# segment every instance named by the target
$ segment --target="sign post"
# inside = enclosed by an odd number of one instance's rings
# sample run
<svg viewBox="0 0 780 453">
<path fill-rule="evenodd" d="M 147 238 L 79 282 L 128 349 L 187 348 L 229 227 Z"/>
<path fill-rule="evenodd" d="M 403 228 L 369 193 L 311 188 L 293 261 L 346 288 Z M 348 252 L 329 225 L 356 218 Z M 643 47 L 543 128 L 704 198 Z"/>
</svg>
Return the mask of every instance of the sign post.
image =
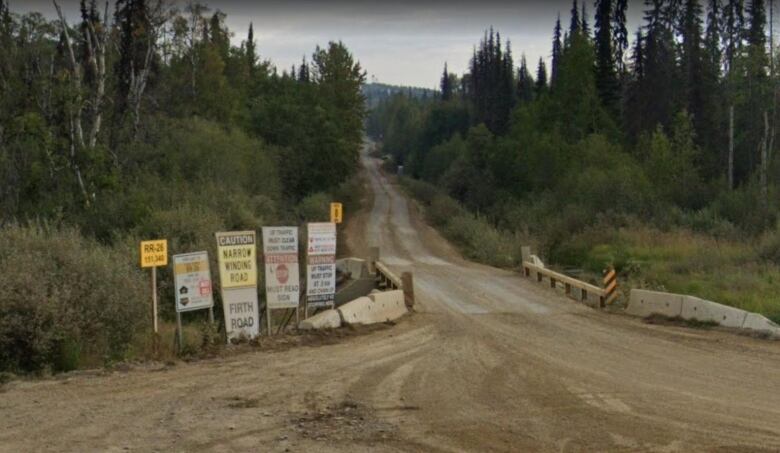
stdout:
<svg viewBox="0 0 780 453">
<path fill-rule="evenodd" d="M 335 305 L 336 282 L 335 284 L 336 270 L 335 258 L 336 250 L 336 223 L 308 223 L 307 259 L 307 299 L 305 317 L 308 317 L 308 307 L 317 308 Z"/>
<path fill-rule="evenodd" d="M 252 338 L 259 334 L 259 316 L 257 290 L 257 276 L 256 235 L 255 231 L 243 231 L 241 232 L 228 232 L 216 233 L 220 279 L 222 291 L 225 326 L 228 341 L 245 336 Z"/>
<path fill-rule="evenodd" d="M 152 303 L 153 317 L 153 328 L 154 332 L 153 347 L 156 354 L 158 343 L 158 307 L 156 269 L 159 266 L 167 266 L 168 262 L 167 239 L 160 240 L 142 241 L 140 244 L 140 264 L 141 268 L 151 268 Z"/>
<path fill-rule="evenodd" d="M 266 313 L 269 335 L 271 331 L 271 309 L 295 309 L 298 317 L 300 289 L 298 254 L 298 227 L 264 227 L 262 231 L 265 268 L 266 302 Z"/>
<path fill-rule="evenodd" d="M 179 350 L 183 347 L 183 333 L 181 319 L 181 313 L 203 309 L 209 309 L 209 319 L 213 324 L 213 306 L 212 281 L 207 251 L 173 255 L 173 261 L 174 280 L 176 299 L 176 308 Z"/>
</svg>

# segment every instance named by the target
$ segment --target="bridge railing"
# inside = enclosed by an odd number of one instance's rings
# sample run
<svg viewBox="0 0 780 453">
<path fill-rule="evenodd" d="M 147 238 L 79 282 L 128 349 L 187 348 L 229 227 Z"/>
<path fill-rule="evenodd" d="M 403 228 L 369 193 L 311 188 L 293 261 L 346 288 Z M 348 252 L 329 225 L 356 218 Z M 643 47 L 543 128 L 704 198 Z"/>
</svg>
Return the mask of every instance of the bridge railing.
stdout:
<svg viewBox="0 0 780 453">
<path fill-rule="evenodd" d="M 548 280 L 551 288 L 558 288 L 559 284 L 563 285 L 564 290 L 567 296 L 571 297 L 583 302 L 588 300 L 590 295 L 598 298 L 600 307 L 605 307 L 607 292 L 603 288 L 587 283 L 529 262 L 523 262 L 523 272 L 526 277 L 535 278 L 537 282 L 543 283 L 545 276 Z M 575 287 L 578 291 L 572 291 Z"/>
</svg>

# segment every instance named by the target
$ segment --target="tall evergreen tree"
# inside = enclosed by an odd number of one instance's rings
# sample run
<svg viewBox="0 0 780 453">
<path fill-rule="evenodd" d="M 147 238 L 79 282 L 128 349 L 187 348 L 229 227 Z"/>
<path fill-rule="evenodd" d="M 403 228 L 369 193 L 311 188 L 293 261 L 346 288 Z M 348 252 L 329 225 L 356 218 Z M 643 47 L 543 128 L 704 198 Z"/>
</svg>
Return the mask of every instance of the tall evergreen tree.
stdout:
<svg viewBox="0 0 780 453">
<path fill-rule="evenodd" d="M 517 91 L 518 100 L 522 103 L 528 103 L 533 100 L 534 86 L 534 80 L 528 68 L 525 55 L 522 55 L 521 62 L 518 72 Z"/>
<path fill-rule="evenodd" d="M 305 56 L 304 56 L 298 70 L 298 82 L 309 83 L 310 81 L 310 74 L 309 65 L 307 61 Z"/>
<path fill-rule="evenodd" d="M 615 9 L 613 17 L 613 47 L 615 56 L 615 60 L 619 74 L 622 78 L 625 72 L 625 52 L 627 51 L 629 43 L 628 40 L 627 17 L 628 0 L 616 0 L 615 5 Z"/>
<path fill-rule="evenodd" d="M 581 23 L 581 31 L 584 37 L 589 38 L 591 33 L 588 20 L 587 4 L 586 1 L 583 1 L 582 6 L 581 19 L 580 17 Z"/>
<path fill-rule="evenodd" d="M 547 73 L 546 65 L 542 57 L 540 57 L 537 68 L 537 74 L 535 84 L 535 88 L 536 96 L 539 97 L 546 93 L 548 88 Z"/>
<path fill-rule="evenodd" d="M 614 60 L 612 28 L 612 6 L 613 0 L 597 0 L 596 5 L 596 13 L 595 17 L 596 23 L 595 49 L 596 53 L 596 85 L 602 102 L 609 112 L 616 113 L 620 92 Z"/>
<path fill-rule="evenodd" d="M 453 97 L 453 87 L 451 83 L 451 79 L 448 70 L 447 63 L 445 62 L 444 68 L 440 83 L 441 97 L 442 101 L 450 101 Z"/>
<path fill-rule="evenodd" d="M 577 0 L 573 0 L 573 4 L 571 10 L 571 17 L 569 31 L 569 35 L 570 39 L 575 34 L 579 33 L 582 25 L 579 14 L 579 8 Z"/>
<path fill-rule="evenodd" d="M 256 45 L 254 37 L 253 24 L 254 23 L 250 22 L 246 45 L 246 57 L 247 65 L 249 72 L 250 76 L 254 76 L 255 71 L 257 66 L 257 56 Z"/>
<path fill-rule="evenodd" d="M 558 77 L 559 67 L 563 49 L 562 46 L 562 38 L 561 34 L 562 32 L 560 14 L 558 15 L 554 29 L 552 49 L 552 53 L 550 85 L 551 89 L 555 87 L 554 86 Z"/>
</svg>

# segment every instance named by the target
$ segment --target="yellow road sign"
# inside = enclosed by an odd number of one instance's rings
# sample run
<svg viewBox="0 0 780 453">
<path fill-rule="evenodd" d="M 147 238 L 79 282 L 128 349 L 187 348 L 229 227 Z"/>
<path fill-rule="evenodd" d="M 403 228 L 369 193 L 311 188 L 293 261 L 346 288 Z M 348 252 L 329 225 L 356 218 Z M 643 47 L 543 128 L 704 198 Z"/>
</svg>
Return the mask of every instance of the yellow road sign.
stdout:
<svg viewBox="0 0 780 453">
<path fill-rule="evenodd" d="M 162 240 L 142 241 L 140 245 L 140 264 L 142 268 L 156 267 L 163 266 L 167 266 L 168 262 L 167 240 Z"/>
<path fill-rule="evenodd" d="M 330 213 L 331 223 L 341 224 L 343 219 L 343 208 L 342 203 L 336 202 L 330 203 Z"/>
<path fill-rule="evenodd" d="M 218 259 L 221 285 L 223 289 L 233 288 L 256 287 L 257 283 L 256 233 L 252 231 L 244 231 L 240 232 L 221 232 L 216 234 L 218 249 Z"/>
</svg>

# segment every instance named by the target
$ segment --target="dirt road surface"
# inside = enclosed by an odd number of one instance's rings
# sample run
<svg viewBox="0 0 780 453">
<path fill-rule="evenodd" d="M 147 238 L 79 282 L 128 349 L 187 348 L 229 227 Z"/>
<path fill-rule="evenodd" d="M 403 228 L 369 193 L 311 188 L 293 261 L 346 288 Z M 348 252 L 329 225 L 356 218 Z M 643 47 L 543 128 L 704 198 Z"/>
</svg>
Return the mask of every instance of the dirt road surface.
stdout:
<svg viewBox="0 0 780 453">
<path fill-rule="evenodd" d="M 780 344 L 719 332 L 650 325 L 629 318 L 597 312 L 542 288 L 510 272 L 466 262 L 435 232 L 423 224 L 415 207 L 378 170 L 378 161 L 363 157 L 374 200 L 348 227 L 352 251 L 365 252 L 369 245 L 381 246 L 383 259 L 397 271 L 414 271 L 418 312 L 394 326 L 346 338 L 338 343 L 272 351 L 260 351 L 175 366 L 150 366 L 93 375 L 76 374 L 56 379 L 14 382 L 0 390 L 0 451 L 440 451 L 658 451 L 780 451 Z"/>
</svg>

